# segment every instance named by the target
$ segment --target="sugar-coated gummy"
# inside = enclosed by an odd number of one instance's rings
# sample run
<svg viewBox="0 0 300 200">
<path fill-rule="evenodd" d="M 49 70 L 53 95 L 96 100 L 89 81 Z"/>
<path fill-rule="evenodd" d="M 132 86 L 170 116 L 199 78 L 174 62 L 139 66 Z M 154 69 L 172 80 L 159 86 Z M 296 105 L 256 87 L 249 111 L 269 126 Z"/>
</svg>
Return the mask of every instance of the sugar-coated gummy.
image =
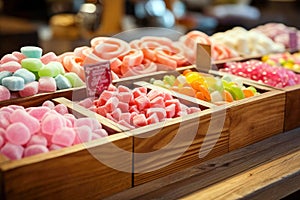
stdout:
<svg viewBox="0 0 300 200">
<path fill-rule="evenodd" d="M 34 46 L 25 46 L 20 49 L 21 53 L 22 53 L 28 58 L 41 58 L 42 54 L 42 48 Z"/>
<path fill-rule="evenodd" d="M 11 91 L 19 91 L 23 89 L 24 89 L 25 83 L 24 79 L 19 77 L 11 76 L 10 77 L 6 77 L 2 79 L 2 85 L 9 89 Z"/>
</svg>

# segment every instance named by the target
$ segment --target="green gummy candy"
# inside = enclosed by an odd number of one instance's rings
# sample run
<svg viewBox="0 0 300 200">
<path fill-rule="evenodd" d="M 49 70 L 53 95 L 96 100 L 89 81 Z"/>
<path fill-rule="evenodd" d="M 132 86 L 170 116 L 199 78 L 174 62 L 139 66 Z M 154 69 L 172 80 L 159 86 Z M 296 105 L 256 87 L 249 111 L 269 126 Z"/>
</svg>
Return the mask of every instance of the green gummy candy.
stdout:
<svg viewBox="0 0 300 200">
<path fill-rule="evenodd" d="M 59 73 L 60 75 L 60 72 L 58 68 L 56 67 L 51 66 L 53 65 L 45 65 L 39 70 L 38 75 L 41 77 L 53 77 L 53 78 L 57 76 Z"/>
<path fill-rule="evenodd" d="M 25 46 L 20 49 L 21 53 L 22 53 L 28 58 L 41 58 L 42 54 L 42 49 L 40 47 L 32 46 Z"/>
<path fill-rule="evenodd" d="M 69 73 L 65 73 L 64 75 L 70 82 L 73 88 L 74 87 L 79 87 L 84 85 L 84 83 L 76 73 L 72 72 L 67 72 Z"/>
<path fill-rule="evenodd" d="M 252 91 L 253 91 L 254 94 L 257 94 L 258 93 L 255 87 L 251 86 L 250 86 L 246 88 Z"/>
<path fill-rule="evenodd" d="M 233 85 L 230 87 L 225 87 L 225 91 L 226 90 L 231 93 L 231 94 L 235 100 L 239 100 L 245 98 L 244 94 L 241 88 L 237 86 Z"/>
<path fill-rule="evenodd" d="M 62 63 L 55 61 L 51 61 L 53 62 L 50 62 L 46 65 L 49 66 L 52 68 L 56 68 L 58 70 L 59 74 L 63 74 L 61 75 L 65 74 L 65 70 L 62 64 Z"/>
<path fill-rule="evenodd" d="M 43 66 L 43 64 L 40 59 L 36 58 L 26 58 L 21 61 L 21 66 L 26 69 L 32 72 L 38 72 Z"/>
<path fill-rule="evenodd" d="M 175 81 L 175 77 L 173 76 L 166 75 L 165 77 L 164 75 L 163 81 L 167 84 L 171 86 L 173 86 Z"/>
</svg>

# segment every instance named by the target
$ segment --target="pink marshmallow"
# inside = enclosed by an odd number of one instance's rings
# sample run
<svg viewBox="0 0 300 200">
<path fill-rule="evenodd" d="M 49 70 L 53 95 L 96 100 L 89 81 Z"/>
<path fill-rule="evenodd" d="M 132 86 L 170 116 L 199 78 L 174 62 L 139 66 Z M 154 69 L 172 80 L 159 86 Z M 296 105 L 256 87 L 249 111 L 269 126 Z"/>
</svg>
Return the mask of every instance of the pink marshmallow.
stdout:
<svg viewBox="0 0 300 200">
<path fill-rule="evenodd" d="M 31 136 L 29 129 L 24 124 L 20 122 L 16 122 L 16 123 L 11 124 L 7 127 L 6 134 L 6 139 L 13 144 L 19 145 L 23 145 L 27 143 L 29 140 Z"/>
<path fill-rule="evenodd" d="M 32 108 L 28 111 L 27 111 L 29 115 L 30 115 L 40 121 L 41 121 L 45 114 L 50 111 L 50 108 L 45 106 L 40 106 L 42 107 L 30 107 Z"/>
<path fill-rule="evenodd" d="M 87 98 L 83 100 L 78 103 L 80 105 L 86 108 L 91 108 L 89 107 L 93 106 L 93 100 L 91 98 Z"/>
<path fill-rule="evenodd" d="M 74 115 L 67 113 L 68 114 L 64 114 L 64 118 L 68 119 L 66 120 L 70 122 L 72 126 L 70 127 L 74 127 L 74 124 L 76 119 Z"/>
<path fill-rule="evenodd" d="M 4 128 L 5 129 L 9 126 L 10 122 L 10 113 L 6 112 L 2 112 L 4 111 L 0 112 L 0 128 Z"/>
<path fill-rule="evenodd" d="M 38 144 L 39 145 L 47 146 L 47 140 L 45 136 L 41 135 L 33 135 L 30 139 L 27 144 L 27 146 L 34 145 Z"/>
<path fill-rule="evenodd" d="M 64 146 L 62 146 L 55 144 L 51 144 L 49 148 L 50 151 L 55 150 L 56 150 L 64 148 Z"/>
<path fill-rule="evenodd" d="M 12 61 L 19 62 L 19 60 L 15 55 L 11 54 L 7 54 L 3 56 L 0 61 L 0 64 L 2 64 Z"/>
<path fill-rule="evenodd" d="M 53 52 L 49 52 L 45 54 L 40 58 L 43 64 L 45 64 L 45 65 L 51 62 L 52 61 L 58 61 L 57 55 Z"/>
<path fill-rule="evenodd" d="M 5 63 L 4 63 L 0 65 L 0 71 L 6 71 L 13 72 L 17 71 L 17 70 L 22 68 L 21 64 L 15 61 L 10 61 Z"/>
<path fill-rule="evenodd" d="M 59 114 L 63 115 L 69 113 L 68 110 L 67 106 L 63 104 L 58 104 L 54 107 L 54 111 L 55 109 Z"/>
<path fill-rule="evenodd" d="M 11 53 L 13 54 L 13 55 L 18 58 L 18 62 L 21 63 L 22 60 L 26 58 L 26 57 L 23 53 L 16 51 L 15 51 Z"/>
<path fill-rule="evenodd" d="M 104 137 L 108 136 L 108 134 L 106 130 L 101 128 L 99 129 L 97 129 L 92 132 L 94 133 L 100 136 L 100 137 Z"/>
<path fill-rule="evenodd" d="M 5 140 L 1 134 L 0 136 L 0 148 L 4 145 L 5 141 Z"/>
<path fill-rule="evenodd" d="M 41 129 L 42 133 L 50 135 L 52 135 L 58 130 L 62 129 L 64 126 L 65 125 L 63 119 L 59 115 L 53 114 L 48 114 L 42 119 L 41 124 Z"/>
<path fill-rule="evenodd" d="M 1 85 L 0 86 L 0 101 L 9 100 L 11 98 L 11 94 L 9 90 L 5 87 Z"/>
<path fill-rule="evenodd" d="M 19 91 L 20 96 L 23 97 L 27 97 L 32 96 L 37 94 L 39 90 L 39 83 L 37 81 L 33 81 L 33 82 L 28 83 L 25 85 L 23 90 Z"/>
<path fill-rule="evenodd" d="M 7 143 L 2 147 L 1 152 L 1 153 L 10 159 L 13 160 L 21 159 L 23 154 L 24 148 L 20 145 L 12 144 L 8 142 L 9 143 Z"/>
<path fill-rule="evenodd" d="M 38 154 L 49 152 L 48 148 L 46 146 L 38 144 L 33 144 L 35 145 L 31 145 L 25 148 L 24 153 L 24 157 L 32 156 Z"/>
<path fill-rule="evenodd" d="M 52 142 L 53 144 L 57 144 L 62 146 L 66 146 L 67 147 L 72 145 L 75 139 L 76 134 L 73 128 L 72 128 L 65 127 L 60 129 L 55 132 L 52 138 Z"/>
<path fill-rule="evenodd" d="M 53 77 L 40 77 L 39 82 L 39 92 L 55 92 L 57 88 L 55 80 Z"/>
<path fill-rule="evenodd" d="M 39 120 L 38 120 L 27 113 L 25 110 L 17 109 L 10 115 L 10 121 L 13 123 L 17 122 L 21 122 L 25 125 L 26 125 L 32 135 L 40 130 L 40 125 Z"/>
<path fill-rule="evenodd" d="M 48 101 L 46 101 L 41 105 L 44 106 L 45 106 L 51 109 L 54 109 L 55 105 L 52 101 L 46 100 Z"/>
<path fill-rule="evenodd" d="M 93 118 L 78 118 L 80 119 L 76 119 L 74 122 L 74 127 L 88 126 L 89 127 L 92 129 L 93 127 L 93 121 L 91 119 Z"/>
<path fill-rule="evenodd" d="M 77 127 L 74 129 L 77 135 L 74 143 L 76 144 L 88 142 L 92 140 L 92 131 L 90 127 L 86 126 L 80 126 L 82 127 Z"/>
</svg>

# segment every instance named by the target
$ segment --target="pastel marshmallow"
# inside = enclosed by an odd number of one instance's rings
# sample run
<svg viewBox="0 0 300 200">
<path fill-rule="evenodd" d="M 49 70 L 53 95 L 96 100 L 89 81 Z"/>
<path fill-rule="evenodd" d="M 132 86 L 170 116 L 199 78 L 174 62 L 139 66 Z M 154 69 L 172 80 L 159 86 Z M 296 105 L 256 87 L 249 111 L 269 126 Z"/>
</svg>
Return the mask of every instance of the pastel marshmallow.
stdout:
<svg viewBox="0 0 300 200">
<path fill-rule="evenodd" d="M 62 129 L 64 127 L 64 123 L 60 116 L 59 116 L 55 114 L 48 114 L 42 119 L 41 124 L 41 129 L 42 133 L 50 135 L 52 135 L 58 130 Z"/>
<path fill-rule="evenodd" d="M 52 138 L 52 142 L 53 144 L 57 144 L 63 146 L 71 146 L 73 143 L 75 139 L 76 134 L 73 128 L 72 128 L 65 127 L 60 129 L 55 132 Z"/>
<path fill-rule="evenodd" d="M 13 55 L 18 58 L 18 59 L 19 64 L 22 60 L 26 58 L 26 56 L 22 53 L 18 51 L 15 51 L 11 53 L 13 54 Z"/>
<path fill-rule="evenodd" d="M 42 145 L 46 147 L 47 145 L 47 140 L 45 136 L 41 135 L 33 135 L 30 139 L 27 144 L 27 146 L 34 145 L 39 144 L 37 145 Z"/>
<path fill-rule="evenodd" d="M 11 124 L 7 127 L 7 128 L 5 137 L 10 143 L 18 145 L 22 145 L 26 144 L 29 140 L 31 136 L 29 129 L 28 130 L 27 126 L 20 122 L 15 123 Z"/>
<path fill-rule="evenodd" d="M 58 112 L 59 114 L 63 115 L 68 113 L 68 109 L 66 105 L 62 104 L 57 104 L 54 108 L 54 110 Z"/>
<path fill-rule="evenodd" d="M 0 128 L 6 129 L 10 124 L 10 114 L 9 112 L 5 112 L 1 111 L 0 114 Z"/>
<path fill-rule="evenodd" d="M 92 140 L 92 131 L 90 127 L 86 126 L 80 126 L 82 127 L 78 127 L 74 129 L 76 133 L 75 145 L 76 144 L 88 142 Z"/>
<path fill-rule="evenodd" d="M 2 79 L 8 77 L 12 76 L 12 72 L 6 71 L 1 71 L 0 74 L 0 85 L 2 85 Z"/>
<path fill-rule="evenodd" d="M 42 49 L 40 47 L 32 46 L 25 46 L 20 49 L 21 53 L 25 55 L 28 58 L 41 58 L 42 54 Z"/>
<path fill-rule="evenodd" d="M 49 64 L 45 65 L 38 71 L 39 78 L 40 77 L 56 77 L 59 73 L 60 75 L 60 73 L 59 69 L 55 66 L 53 66 Z"/>
<path fill-rule="evenodd" d="M 20 77 L 24 79 L 25 84 L 35 81 L 36 78 L 34 74 L 28 70 L 23 68 L 21 69 L 20 69 L 16 71 L 15 72 L 13 75 L 14 76 Z"/>
<path fill-rule="evenodd" d="M 45 106 L 42 106 L 38 107 L 32 107 L 28 112 L 28 114 L 32 116 L 38 120 L 41 121 L 46 113 L 50 111 L 51 109 L 49 107 Z"/>
<path fill-rule="evenodd" d="M 101 128 L 102 129 L 97 129 L 92 132 L 94 133 L 100 136 L 100 137 L 104 137 L 108 136 L 108 134 L 106 130 Z"/>
<path fill-rule="evenodd" d="M 12 61 L 18 62 L 19 60 L 15 55 L 11 54 L 7 54 L 5 55 L 1 58 L 0 63 L 1 64 Z"/>
<path fill-rule="evenodd" d="M 74 87 L 80 87 L 84 85 L 84 83 L 76 73 L 72 72 L 67 72 L 69 73 L 65 73 L 64 75 L 70 82 L 73 88 Z"/>
<path fill-rule="evenodd" d="M 0 86 L 0 101 L 9 100 L 11 98 L 11 94 L 9 90 L 5 87 L 1 85 Z"/>
<path fill-rule="evenodd" d="M 55 80 L 53 77 L 40 77 L 39 82 L 39 92 L 55 92 L 57 88 Z"/>
<path fill-rule="evenodd" d="M 34 82 L 31 82 L 25 85 L 23 90 L 21 90 L 19 91 L 19 95 L 22 97 L 27 97 L 35 95 L 39 92 L 39 83 L 36 81 L 32 81 Z"/>
<path fill-rule="evenodd" d="M 4 63 L 0 65 L 0 71 L 6 71 L 13 72 L 17 71 L 17 70 L 22 68 L 21 64 L 15 61 L 10 61 L 5 63 Z"/>
<path fill-rule="evenodd" d="M 58 61 L 58 59 L 57 55 L 53 52 L 49 52 L 45 54 L 39 59 L 41 60 L 43 64 L 48 64 L 50 62 L 54 61 Z"/>
<path fill-rule="evenodd" d="M 20 145 L 13 144 L 8 142 L 9 143 L 7 143 L 2 147 L 0 152 L 7 157 L 12 160 L 16 160 L 21 159 L 24 151 L 24 147 L 23 147 Z"/>
<path fill-rule="evenodd" d="M 49 152 L 48 148 L 46 146 L 38 144 L 33 144 L 35 145 L 31 145 L 25 148 L 24 153 L 24 157 L 32 156 L 35 155 L 43 153 Z"/>
<path fill-rule="evenodd" d="M 38 72 L 43 66 L 43 64 L 40 59 L 34 58 L 26 58 L 21 61 L 21 66 L 26 69 L 32 72 Z"/>
<path fill-rule="evenodd" d="M 41 105 L 47 107 L 51 109 L 54 109 L 55 105 L 52 101 L 46 100 L 48 101 L 46 101 Z"/>
<path fill-rule="evenodd" d="M 10 113 L 10 121 L 13 123 L 20 122 L 27 126 L 27 127 L 32 135 L 36 133 L 40 130 L 40 124 L 38 120 L 30 115 L 24 110 L 20 109 L 16 109 L 11 115 Z"/>
<path fill-rule="evenodd" d="M 67 89 L 72 88 L 71 82 L 64 76 L 60 74 L 56 76 L 55 79 L 57 87 L 59 90 L 63 89 Z"/>
<path fill-rule="evenodd" d="M 9 89 L 11 91 L 19 91 L 24 89 L 25 83 L 24 79 L 19 77 L 14 76 L 10 76 L 10 77 L 3 78 L 2 81 L 2 85 Z"/>
</svg>

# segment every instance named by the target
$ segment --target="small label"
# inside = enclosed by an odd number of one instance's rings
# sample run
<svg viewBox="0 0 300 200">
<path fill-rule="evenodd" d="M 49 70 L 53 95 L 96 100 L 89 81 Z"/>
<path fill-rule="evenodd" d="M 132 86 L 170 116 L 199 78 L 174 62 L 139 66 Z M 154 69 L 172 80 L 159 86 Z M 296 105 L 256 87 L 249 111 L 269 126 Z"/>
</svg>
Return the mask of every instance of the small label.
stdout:
<svg viewBox="0 0 300 200">
<path fill-rule="evenodd" d="M 297 33 L 296 31 L 292 31 L 290 32 L 289 33 L 289 46 L 291 51 L 296 51 L 298 48 L 298 40 Z"/>
<path fill-rule="evenodd" d="M 197 52 L 196 59 L 196 66 L 197 70 L 204 72 L 209 72 L 209 71 L 211 68 L 211 45 L 207 45 L 199 43 L 197 45 L 197 49 L 196 54 Z"/>
<path fill-rule="evenodd" d="M 109 60 L 108 62 L 103 62 L 84 66 L 85 74 L 85 76 L 87 96 L 90 97 L 94 96 L 95 97 L 99 97 L 102 92 L 108 88 L 112 81 L 112 78 Z"/>
</svg>

